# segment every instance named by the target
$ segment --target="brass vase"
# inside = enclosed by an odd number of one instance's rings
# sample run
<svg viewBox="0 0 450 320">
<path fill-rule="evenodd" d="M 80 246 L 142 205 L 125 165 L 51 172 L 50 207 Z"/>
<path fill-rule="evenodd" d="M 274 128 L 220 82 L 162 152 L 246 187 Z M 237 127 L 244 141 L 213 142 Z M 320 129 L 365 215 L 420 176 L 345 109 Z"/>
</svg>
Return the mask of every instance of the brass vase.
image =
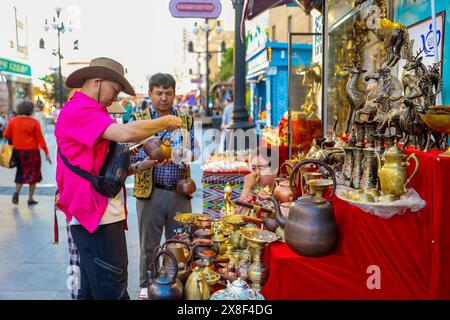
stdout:
<svg viewBox="0 0 450 320">
<path fill-rule="evenodd" d="M 377 122 L 375 121 L 369 121 L 365 122 L 365 136 L 367 141 L 366 146 L 367 147 L 375 148 L 374 147 L 374 134 L 377 126 Z"/>
<path fill-rule="evenodd" d="M 379 154 L 381 156 L 384 152 L 385 151 L 384 147 L 384 143 L 383 136 L 379 134 L 374 134 L 375 148 L 375 152 Z"/>
<path fill-rule="evenodd" d="M 245 228 L 241 230 L 242 234 L 247 240 L 252 256 L 252 263 L 248 270 L 248 277 L 252 283 L 251 287 L 257 291 L 261 290 L 268 277 L 269 270 L 263 260 L 264 256 L 264 249 L 267 244 L 277 240 L 275 233 L 265 230 L 254 228 Z"/>
<path fill-rule="evenodd" d="M 375 157 L 375 149 L 371 148 L 367 148 L 363 150 L 364 154 L 364 170 L 363 175 L 361 179 L 360 186 L 361 189 L 366 190 L 371 188 L 375 188 L 377 185 L 377 165 Z"/>
<path fill-rule="evenodd" d="M 363 148 L 361 147 L 356 147 L 354 150 L 354 163 L 351 180 L 350 187 L 357 189 L 360 189 L 360 184 L 362 176 L 363 171 L 362 166 L 363 159 L 364 157 Z"/>
<path fill-rule="evenodd" d="M 355 121 L 356 131 L 356 147 L 364 148 L 365 134 L 365 123 L 360 121 Z"/>
<path fill-rule="evenodd" d="M 342 169 L 346 185 L 349 186 L 351 181 L 353 168 L 354 164 L 354 160 L 353 153 L 355 148 L 353 147 L 344 147 L 345 156 L 344 161 L 343 169 Z"/>
</svg>

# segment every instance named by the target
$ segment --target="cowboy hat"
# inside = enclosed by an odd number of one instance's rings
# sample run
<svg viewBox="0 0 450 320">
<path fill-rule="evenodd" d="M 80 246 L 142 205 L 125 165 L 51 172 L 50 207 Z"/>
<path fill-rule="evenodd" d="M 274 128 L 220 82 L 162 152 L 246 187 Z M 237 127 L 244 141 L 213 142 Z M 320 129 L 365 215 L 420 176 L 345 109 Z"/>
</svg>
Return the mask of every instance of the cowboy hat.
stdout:
<svg viewBox="0 0 450 320">
<path fill-rule="evenodd" d="M 91 60 L 89 66 L 79 69 L 75 71 L 69 75 L 66 81 L 66 86 L 70 88 L 78 88 L 82 87 L 86 79 L 97 78 L 101 78 L 121 84 L 123 87 L 123 92 L 131 96 L 135 96 L 135 92 L 131 85 L 124 76 L 124 67 L 118 62 L 112 59 L 104 57 L 101 57 Z"/>
</svg>

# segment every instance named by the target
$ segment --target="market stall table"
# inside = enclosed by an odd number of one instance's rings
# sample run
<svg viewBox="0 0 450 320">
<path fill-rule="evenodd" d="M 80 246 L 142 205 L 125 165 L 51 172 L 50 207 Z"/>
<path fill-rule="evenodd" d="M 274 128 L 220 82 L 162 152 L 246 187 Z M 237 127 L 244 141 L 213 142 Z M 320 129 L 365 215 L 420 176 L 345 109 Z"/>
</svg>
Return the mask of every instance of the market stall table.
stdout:
<svg viewBox="0 0 450 320">
<path fill-rule="evenodd" d="M 450 158 L 438 157 L 439 152 L 426 153 L 410 149 L 406 153 L 415 152 L 420 161 L 420 168 L 409 187 L 413 187 L 426 202 L 426 207 L 415 213 L 408 211 L 403 215 L 397 215 L 389 219 L 383 219 L 365 212 L 336 197 L 333 198 L 334 210 L 340 234 L 340 241 L 335 251 L 328 256 L 316 258 L 300 256 L 289 249 L 285 243 L 272 243 L 267 249 L 265 258 L 270 271 L 269 277 L 261 293 L 269 300 L 274 299 L 450 299 L 450 221 L 450 195 L 445 195 L 445 186 L 450 180 Z M 379 270 L 380 289 L 374 288 Z"/>
</svg>

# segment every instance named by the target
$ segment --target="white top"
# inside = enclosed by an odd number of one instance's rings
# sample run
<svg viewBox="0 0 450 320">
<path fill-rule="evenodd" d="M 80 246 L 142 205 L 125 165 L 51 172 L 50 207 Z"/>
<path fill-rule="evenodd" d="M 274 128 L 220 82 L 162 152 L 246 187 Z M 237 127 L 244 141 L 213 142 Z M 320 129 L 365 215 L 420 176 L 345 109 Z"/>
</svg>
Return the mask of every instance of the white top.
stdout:
<svg viewBox="0 0 450 320">
<path fill-rule="evenodd" d="M 126 220 L 125 209 L 124 192 L 122 188 L 115 198 L 108 198 L 108 204 L 106 209 L 98 225 L 104 225 Z M 80 223 L 73 217 L 69 224 L 70 225 L 79 225 Z"/>
</svg>

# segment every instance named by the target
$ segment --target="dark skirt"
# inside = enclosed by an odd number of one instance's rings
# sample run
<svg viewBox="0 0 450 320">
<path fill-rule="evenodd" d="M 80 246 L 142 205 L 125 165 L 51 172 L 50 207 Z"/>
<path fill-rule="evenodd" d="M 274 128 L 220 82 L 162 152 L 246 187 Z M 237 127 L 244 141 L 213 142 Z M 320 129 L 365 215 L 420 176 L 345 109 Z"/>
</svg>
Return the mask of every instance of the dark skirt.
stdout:
<svg viewBox="0 0 450 320">
<path fill-rule="evenodd" d="M 17 164 L 17 168 L 15 180 L 15 183 L 24 184 L 33 184 L 42 181 L 41 168 L 41 156 L 39 150 L 14 150 L 13 154 L 15 158 Z"/>
</svg>

